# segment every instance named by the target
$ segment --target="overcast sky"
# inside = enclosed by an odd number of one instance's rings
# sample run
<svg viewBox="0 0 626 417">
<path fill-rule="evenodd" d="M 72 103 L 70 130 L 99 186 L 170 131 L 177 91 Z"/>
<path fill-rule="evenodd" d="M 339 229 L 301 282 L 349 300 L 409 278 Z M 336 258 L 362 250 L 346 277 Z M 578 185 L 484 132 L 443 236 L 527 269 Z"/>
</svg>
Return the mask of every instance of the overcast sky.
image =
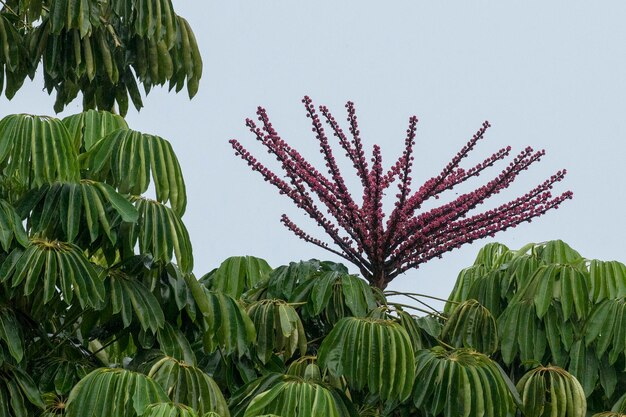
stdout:
<svg viewBox="0 0 626 417">
<path fill-rule="evenodd" d="M 234 156 L 227 140 L 237 138 L 264 161 L 271 161 L 255 142 L 243 124 L 246 117 L 253 116 L 257 105 L 264 105 L 281 136 L 317 164 L 321 161 L 300 101 L 304 93 L 333 109 L 338 120 L 344 120 L 343 105 L 349 99 L 356 103 L 363 138 L 367 145 L 381 144 L 385 163 L 390 164 L 401 151 L 409 115 L 419 116 L 415 185 L 437 174 L 486 119 L 494 125 L 473 156 L 477 162 L 503 146 L 545 148 L 548 155 L 501 196 L 507 200 L 517 197 L 563 167 L 570 172 L 557 191 L 572 190 L 576 196 L 559 210 L 494 238 L 516 249 L 527 243 L 561 238 L 588 258 L 626 261 L 626 33 L 624 1 L 400 1 L 331 0 L 195 1 L 174 1 L 177 12 L 191 21 L 204 58 L 204 73 L 196 99 L 155 90 L 148 97 L 141 113 L 131 110 L 127 119 L 132 128 L 170 139 L 183 167 L 188 191 L 188 209 L 184 219 L 192 238 L 197 276 L 209 271 L 230 255 L 252 255 L 264 258 L 273 266 L 307 258 L 338 259 L 294 237 L 278 221 L 284 211 L 295 220 L 303 219 L 290 202 Z M 481 246 L 492 240 L 482 240 L 398 277 L 390 288 L 447 297 L 460 269 L 470 265 Z M 0 113 L 52 114 L 53 97 L 46 96 L 40 79 L 22 89 L 12 102 L 0 98 Z M 313 235 L 324 237 L 311 223 L 301 222 Z M 63 115 L 81 111 L 78 100 Z M 483 175 L 472 184 L 475 188 L 488 179 Z"/>
</svg>

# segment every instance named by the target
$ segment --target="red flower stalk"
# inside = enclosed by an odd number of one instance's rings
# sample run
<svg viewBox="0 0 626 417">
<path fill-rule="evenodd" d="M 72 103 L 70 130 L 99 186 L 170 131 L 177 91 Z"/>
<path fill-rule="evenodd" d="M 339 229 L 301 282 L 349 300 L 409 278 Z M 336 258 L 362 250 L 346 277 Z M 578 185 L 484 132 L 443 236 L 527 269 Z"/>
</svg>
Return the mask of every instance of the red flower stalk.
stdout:
<svg viewBox="0 0 626 417">
<path fill-rule="evenodd" d="M 346 135 L 332 115 L 325 106 L 320 106 L 318 115 L 310 98 L 306 96 L 303 101 L 326 164 L 327 176 L 317 170 L 279 136 L 268 119 L 265 109 L 259 107 L 257 111 L 259 126 L 251 119 L 246 119 L 246 124 L 257 139 L 280 163 L 285 175 L 284 180 L 257 161 L 235 138 L 229 142 L 240 157 L 317 222 L 335 244 L 334 248 L 304 232 L 283 213 L 281 222 L 298 237 L 338 255 L 357 266 L 365 278 L 373 285 L 383 289 L 399 274 L 463 245 L 507 229 L 542 215 L 573 196 L 569 190 L 554 198 L 549 190 L 565 177 L 566 170 L 559 171 L 547 180 L 519 198 L 482 213 L 467 215 L 490 197 L 509 187 L 520 173 L 541 158 L 546 152 L 525 148 L 493 179 L 470 193 L 460 195 L 452 201 L 425 212 L 419 212 L 422 206 L 428 199 L 438 199 L 440 194 L 477 175 L 510 155 L 511 147 L 501 149 L 472 168 L 460 168 L 461 162 L 484 136 L 490 125 L 486 122 L 438 175 L 428 180 L 415 191 L 411 190 L 415 140 L 418 118 L 411 116 L 406 134 L 404 151 L 388 171 L 384 172 L 380 147 L 374 144 L 370 166 L 365 155 L 353 103 L 346 103 L 350 137 Z M 327 124 L 356 171 L 363 188 L 363 195 L 360 203 L 354 200 L 347 187 L 335 158 L 319 114 Z M 397 199 L 388 219 L 383 211 L 382 201 L 384 193 L 397 179 L 398 185 Z M 326 210 L 319 209 L 318 204 L 322 204 Z"/>
</svg>

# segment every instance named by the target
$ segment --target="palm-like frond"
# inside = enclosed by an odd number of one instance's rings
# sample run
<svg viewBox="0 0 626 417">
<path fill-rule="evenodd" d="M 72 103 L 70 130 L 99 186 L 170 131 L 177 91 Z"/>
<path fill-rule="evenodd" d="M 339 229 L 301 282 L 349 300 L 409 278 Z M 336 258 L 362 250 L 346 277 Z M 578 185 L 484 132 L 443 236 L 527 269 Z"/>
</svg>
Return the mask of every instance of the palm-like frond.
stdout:
<svg viewBox="0 0 626 417">
<path fill-rule="evenodd" d="M 338 392 L 322 384 L 304 380 L 294 377 L 288 377 L 273 386 L 271 389 L 256 396 L 245 411 L 243 417 L 258 417 L 271 414 L 294 417 L 357 417 L 356 413 Z"/>
<path fill-rule="evenodd" d="M 214 411 L 224 417 L 230 417 L 229 410 L 225 400 L 219 388 L 213 379 L 199 369 L 190 364 L 179 361 L 171 357 L 166 356 L 154 363 L 147 375 L 160 385 L 174 403 L 181 403 L 190 406 L 201 415 L 210 411 Z"/>
<path fill-rule="evenodd" d="M 72 390 L 67 401 L 67 417 L 134 417 L 141 416 L 149 404 L 168 401 L 168 397 L 160 385 L 146 376 L 138 373 L 121 369 L 101 368 L 92 372 L 79 381 Z"/>
<path fill-rule="evenodd" d="M 140 252 L 144 254 L 150 254 L 155 261 L 167 265 L 175 255 L 178 266 L 183 273 L 190 273 L 193 267 L 193 259 L 191 243 L 187 229 L 180 218 L 172 209 L 157 201 L 140 198 L 136 200 L 135 206 L 139 214 L 138 222 L 129 225 L 126 233 L 125 242 L 127 253 L 133 253 L 134 246 L 138 243 Z"/>
<path fill-rule="evenodd" d="M 414 354 L 409 336 L 404 328 L 394 321 L 365 318 L 348 317 L 339 321 L 323 341 L 318 352 L 319 364 L 323 369 L 327 369 L 335 377 L 344 376 L 348 382 L 351 388 L 358 390 L 366 389 L 373 394 L 379 395 L 383 401 L 393 400 L 402 401 L 409 397 L 413 383 L 415 372 Z"/>
<path fill-rule="evenodd" d="M 40 239 L 34 239 L 26 250 L 15 249 L 0 267 L 0 281 L 9 283 L 14 288 L 18 287 L 19 291 L 24 295 L 31 295 L 35 290 L 43 292 L 43 304 L 47 303 L 61 292 L 64 303 L 71 305 L 75 295 L 82 308 L 98 308 L 104 300 L 104 285 L 101 278 L 79 248 L 70 243 Z"/>
<path fill-rule="evenodd" d="M 122 194 L 141 195 L 148 190 L 149 185 L 153 182 L 157 201 L 163 203 L 169 202 L 175 213 L 182 217 L 186 206 L 186 190 L 181 169 L 178 161 L 169 142 L 158 136 L 145 134 L 129 129 L 120 129 L 111 133 L 92 145 L 89 151 L 81 156 L 83 168 L 87 170 L 90 179 L 106 182 L 117 189 Z"/>
<path fill-rule="evenodd" d="M 18 417 L 28 417 L 32 415 L 33 409 L 41 409 L 45 407 L 40 393 L 35 383 L 25 371 L 20 368 L 4 363 L 0 368 L 0 413 L 5 416 Z"/>
<path fill-rule="evenodd" d="M 66 182 L 77 182 L 79 178 L 79 168 L 77 158 L 77 153 L 73 146 L 68 131 L 60 120 L 49 117 L 18 114 L 7 116 L 0 121 L 0 172 L 2 176 L 4 192 L 9 191 L 20 193 L 33 187 L 38 187 L 44 184 L 57 181 Z"/>
<path fill-rule="evenodd" d="M 214 352 L 219 346 L 226 355 L 236 354 L 240 357 L 248 351 L 250 344 L 256 339 L 256 331 L 253 323 L 242 307 L 231 297 L 221 293 L 212 292 L 200 287 L 201 292 L 200 296 L 193 294 L 199 309 L 203 314 L 207 327 L 203 337 L 205 349 L 209 352 Z M 187 281 L 196 279 L 191 276 Z"/>
<path fill-rule="evenodd" d="M 78 183 L 60 183 L 46 184 L 27 193 L 16 205 L 22 217 L 29 219 L 29 231 L 34 234 L 60 239 L 69 242 L 74 242 L 83 229 L 87 246 L 103 236 L 107 237 L 111 244 L 115 244 L 118 236 L 115 229 L 122 222 L 135 222 L 138 218 L 138 213 L 132 203 L 118 193 L 108 184 L 86 180 L 82 180 Z"/>
<path fill-rule="evenodd" d="M 542 417 L 546 415 L 565 415 L 569 417 L 585 417 L 587 409 L 586 398 L 582 386 L 574 377 L 561 368 L 551 366 L 549 367 L 539 367 L 532 370 L 523 376 L 517 384 L 517 388 L 522 398 L 524 415 L 528 417 Z"/>
<path fill-rule="evenodd" d="M 3 353 L 4 349 L 8 349 L 8 353 L 14 358 L 17 363 L 21 362 L 24 356 L 24 341 L 21 327 L 12 309 L 7 306 L 0 305 L 0 341 L 4 342 L 0 346 L 0 364 L 2 361 Z"/>
<path fill-rule="evenodd" d="M 4 200 L 0 200 L 0 244 L 3 251 L 8 252 L 10 251 L 13 243 L 16 242 L 24 247 L 28 245 L 29 241 L 20 217 L 13 206 Z"/>
<path fill-rule="evenodd" d="M 248 307 L 247 312 L 255 326 L 257 338 L 254 348 L 260 361 L 265 364 L 269 361 L 273 354 L 279 354 L 285 362 L 298 350 L 302 356 L 306 353 L 307 343 L 303 325 L 297 313 L 293 307 L 282 300 L 264 300 L 253 303 Z"/>
<path fill-rule="evenodd" d="M 73 115 L 67 117 L 62 120 L 69 133 L 75 148 L 79 153 L 83 151 L 89 151 L 98 141 L 114 131 L 120 129 L 128 129 L 128 126 L 124 118 L 119 115 L 104 111 L 87 110 L 83 112 Z"/>
<path fill-rule="evenodd" d="M 105 283 L 108 299 L 110 303 L 113 314 L 121 314 L 124 327 L 128 327 L 133 321 L 137 320 L 144 331 L 150 330 L 153 333 L 162 328 L 165 321 L 164 315 L 157 299 L 145 285 L 142 281 L 133 276 L 129 276 L 117 269 L 109 269 Z"/>
<path fill-rule="evenodd" d="M 455 347 L 462 348 L 460 347 L 472 348 L 487 355 L 493 354 L 498 349 L 498 334 L 495 320 L 489 311 L 476 300 L 469 300 L 462 303 L 456 308 L 448 319 L 442 331 L 441 339 Z"/>
<path fill-rule="evenodd" d="M 483 354 L 465 348 L 449 351 L 439 347 L 418 352 L 416 360 L 418 364 L 412 398 L 416 408 L 434 416 L 455 417 L 459 416 L 470 417 L 511 417 L 515 415 L 515 405 L 514 398 L 517 394 L 513 386 L 496 364 Z"/>
<path fill-rule="evenodd" d="M 208 289 L 221 292 L 227 294 L 236 299 L 240 298 L 244 292 L 251 289 L 263 280 L 267 278 L 272 269 L 265 260 L 251 256 L 237 256 L 228 258 L 215 270 L 205 275 L 200 280 Z"/>
</svg>

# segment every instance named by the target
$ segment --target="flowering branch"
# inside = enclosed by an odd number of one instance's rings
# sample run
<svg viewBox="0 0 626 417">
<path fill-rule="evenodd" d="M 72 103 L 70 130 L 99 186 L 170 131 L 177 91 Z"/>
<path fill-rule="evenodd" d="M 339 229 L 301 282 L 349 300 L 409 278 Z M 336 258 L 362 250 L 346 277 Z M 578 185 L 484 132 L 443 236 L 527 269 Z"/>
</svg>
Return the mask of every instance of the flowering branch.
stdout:
<svg viewBox="0 0 626 417">
<path fill-rule="evenodd" d="M 335 246 L 312 237 L 283 214 L 280 222 L 298 237 L 342 257 L 357 266 L 365 278 L 373 285 L 383 289 L 399 274 L 463 245 L 518 225 L 559 207 L 562 202 L 573 197 L 572 192 L 567 191 L 555 197 L 551 193 L 553 186 L 564 178 L 567 172 L 563 169 L 524 195 L 493 209 L 481 213 L 470 215 L 477 207 L 493 196 L 508 188 L 520 173 L 542 158 L 545 153 L 528 147 L 521 152 L 493 179 L 471 192 L 460 195 L 452 201 L 424 212 L 419 211 L 427 200 L 439 198 L 441 194 L 474 177 L 510 155 L 511 147 L 503 148 L 473 167 L 463 169 L 460 164 L 483 138 L 490 125 L 487 121 L 444 168 L 439 175 L 428 180 L 414 192 L 411 190 L 415 140 L 418 120 L 415 116 L 410 117 L 403 153 L 388 170 L 384 171 L 380 146 L 374 145 L 369 164 L 364 151 L 353 102 L 346 103 L 350 138 L 345 133 L 325 106 L 320 106 L 318 114 L 310 98 L 303 99 L 307 117 L 311 119 L 314 134 L 326 163 L 327 176 L 315 168 L 277 134 L 263 108 L 259 107 L 257 113 L 258 124 L 249 118 L 246 125 L 268 152 L 274 155 L 285 175 L 282 179 L 259 162 L 235 138 L 230 142 L 236 154 L 306 213 L 324 230 Z M 323 117 L 355 171 L 363 189 L 360 204 L 355 201 L 345 182 L 319 114 Z M 385 190 L 397 181 L 399 186 L 394 207 L 386 221 L 382 201 Z"/>
</svg>

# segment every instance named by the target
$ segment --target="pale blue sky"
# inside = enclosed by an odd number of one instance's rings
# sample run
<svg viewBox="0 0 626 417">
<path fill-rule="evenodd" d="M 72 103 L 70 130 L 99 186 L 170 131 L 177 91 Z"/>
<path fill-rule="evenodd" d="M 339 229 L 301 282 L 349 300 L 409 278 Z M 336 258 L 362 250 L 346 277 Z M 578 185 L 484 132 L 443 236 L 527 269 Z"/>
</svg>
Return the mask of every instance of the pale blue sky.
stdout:
<svg viewBox="0 0 626 417">
<path fill-rule="evenodd" d="M 388 1 L 303 1 L 285 0 L 203 2 L 175 1 L 177 12 L 189 20 L 196 33 L 204 61 L 204 73 L 198 96 L 190 102 L 184 94 L 176 95 L 157 90 L 149 95 L 140 114 L 132 110 L 127 118 L 132 128 L 163 136 L 172 142 L 182 165 L 188 188 L 188 211 L 184 218 L 193 242 L 197 275 L 207 272 L 228 256 L 250 254 L 265 258 L 274 266 L 294 260 L 313 258 L 337 259 L 297 239 L 277 222 L 284 211 L 295 220 L 303 219 L 287 200 L 234 156 L 227 139 L 236 137 L 269 162 L 242 123 L 260 104 L 266 107 L 273 122 L 285 140 L 316 161 L 320 161 L 300 100 L 305 93 L 334 110 L 338 119 L 343 120 L 343 103 L 349 99 L 357 104 L 363 138 L 368 145 L 380 144 L 388 164 L 401 150 L 408 117 L 414 113 L 420 118 L 415 179 L 428 179 L 442 168 L 486 118 L 494 125 L 475 153 L 476 161 L 509 144 L 518 150 L 527 145 L 547 149 L 546 159 L 522 177 L 502 197 L 513 199 L 562 167 L 571 172 L 556 191 L 573 190 L 576 196 L 559 210 L 495 237 L 512 247 L 561 237 L 587 257 L 626 261 L 626 33 L 624 1 Z M 391 288 L 448 296 L 459 270 L 470 264 L 484 240 L 435 260 L 396 279 Z M 40 79 L 19 92 L 12 102 L 0 98 L 0 113 L 52 113 L 53 99 L 42 92 Z M 80 111 L 79 101 L 69 106 L 69 112 Z M 312 225 L 306 229 L 323 238 Z"/>
</svg>

